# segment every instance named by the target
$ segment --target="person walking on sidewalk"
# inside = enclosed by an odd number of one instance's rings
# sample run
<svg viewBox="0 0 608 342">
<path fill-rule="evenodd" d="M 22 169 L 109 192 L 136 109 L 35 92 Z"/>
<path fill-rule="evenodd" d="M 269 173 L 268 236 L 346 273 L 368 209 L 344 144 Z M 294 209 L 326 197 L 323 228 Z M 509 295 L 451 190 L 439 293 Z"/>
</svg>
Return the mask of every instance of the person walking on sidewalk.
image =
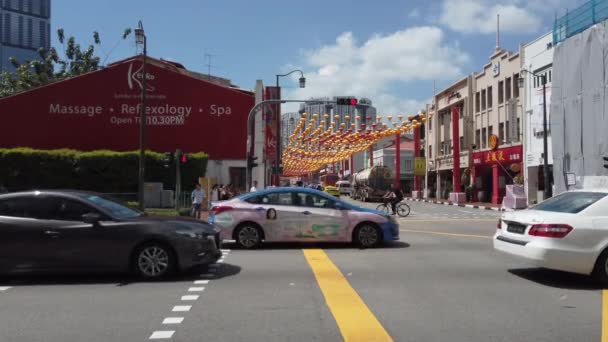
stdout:
<svg viewBox="0 0 608 342">
<path fill-rule="evenodd" d="M 205 194 L 204 190 L 201 189 L 201 185 L 198 183 L 196 183 L 196 187 L 192 192 L 191 196 L 192 204 L 192 212 L 193 216 L 197 219 L 200 219 L 201 215 L 201 206 L 205 198 Z"/>
<path fill-rule="evenodd" d="M 251 187 L 249 192 L 256 192 L 257 190 L 258 183 L 257 180 L 254 180 L 253 183 L 252 187 Z"/>
</svg>

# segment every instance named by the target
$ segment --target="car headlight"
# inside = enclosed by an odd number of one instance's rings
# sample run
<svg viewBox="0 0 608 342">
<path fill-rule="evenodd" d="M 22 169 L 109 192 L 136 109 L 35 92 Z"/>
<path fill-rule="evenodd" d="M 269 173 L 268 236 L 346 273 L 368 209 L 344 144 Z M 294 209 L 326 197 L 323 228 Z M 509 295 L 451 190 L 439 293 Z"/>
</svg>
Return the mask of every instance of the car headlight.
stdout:
<svg viewBox="0 0 608 342">
<path fill-rule="evenodd" d="M 207 238 L 210 235 L 202 232 L 187 231 L 183 230 L 179 230 L 175 232 L 180 235 L 190 237 L 188 238 L 198 239 L 202 240 Z"/>
</svg>

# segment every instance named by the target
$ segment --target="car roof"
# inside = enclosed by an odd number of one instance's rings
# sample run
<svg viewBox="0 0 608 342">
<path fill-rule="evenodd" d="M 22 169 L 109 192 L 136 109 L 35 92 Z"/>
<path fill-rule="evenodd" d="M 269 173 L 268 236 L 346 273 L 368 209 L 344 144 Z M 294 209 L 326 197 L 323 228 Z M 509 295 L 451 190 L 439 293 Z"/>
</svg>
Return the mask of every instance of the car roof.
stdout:
<svg viewBox="0 0 608 342">
<path fill-rule="evenodd" d="M 327 195 L 323 192 L 319 191 L 315 189 L 303 187 L 278 187 L 274 188 L 271 188 L 245 194 L 240 196 L 239 198 L 245 200 L 243 199 L 248 199 L 256 196 L 269 194 L 274 193 L 280 193 L 293 192 L 295 191 L 305 193 Z"/>
<path fill-rule="evenodd" d="M 13 192 L 4 194 L 0 194 L 0 198 L 7 198 L 20 196 L 33 195 L 66 195 L 70 196 L 79 195 L 101 195 L 92 191 L 74 190 L 30 190 L 28 191 Z"/>
<path fill-rule="evenodd" d="M 603 193 L 608 193 L 608 188 L 585 188 L 581 189 L 577 189 L 569 190 L 562 193 L 577 192 L 584 192 Z"/>
</svg>

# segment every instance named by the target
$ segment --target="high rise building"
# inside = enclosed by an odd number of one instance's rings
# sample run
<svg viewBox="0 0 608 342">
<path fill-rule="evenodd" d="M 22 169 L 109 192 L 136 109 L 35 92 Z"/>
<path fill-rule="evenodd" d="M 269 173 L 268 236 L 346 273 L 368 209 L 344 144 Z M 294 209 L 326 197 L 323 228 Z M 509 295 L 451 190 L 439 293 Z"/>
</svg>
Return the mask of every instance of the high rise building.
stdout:
<svg viewBox="0 0 608 342">
<path fill-rule="evenodd" d="M 10 71 L 14 69 L 9 60 L 12 56 L 20 62 L 39 58 L 38 49 L 41 48 L 50 49 L 50 30 L 51 4 L 50 0 L 0 0 L 0 70 L 8 70 Z"/>
</svg>

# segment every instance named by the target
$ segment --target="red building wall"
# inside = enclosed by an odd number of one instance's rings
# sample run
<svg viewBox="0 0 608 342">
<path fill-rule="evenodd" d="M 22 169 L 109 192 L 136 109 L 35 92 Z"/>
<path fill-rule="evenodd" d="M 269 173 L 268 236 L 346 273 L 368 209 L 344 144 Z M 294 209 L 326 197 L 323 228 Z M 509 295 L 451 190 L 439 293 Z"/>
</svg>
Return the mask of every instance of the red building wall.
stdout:
<svg viewBox="0 0 608 342">
<path fill-rule="evenodd" d="M 140 58 L 131 58 L 95 72 L 52 84 L 0 100 L 0 148 L 27 147 L 43 149 L 70 148 L 81 150 L 106 149 L 120 151 L 135 150 L 139 148 L 139 111 L 141 99 L 142 62 Z M 177 147 L 186 152 L 207 152 L 211 159 L 246 159 L 246 128 L 247 116 L 254 103 L 254 97 L 252 93 L 221 86 L 187 75 L 169 64 L 154 60 L 147 64 L 147 149 L 162 152 L 174 151 Z"/>
</svg>

